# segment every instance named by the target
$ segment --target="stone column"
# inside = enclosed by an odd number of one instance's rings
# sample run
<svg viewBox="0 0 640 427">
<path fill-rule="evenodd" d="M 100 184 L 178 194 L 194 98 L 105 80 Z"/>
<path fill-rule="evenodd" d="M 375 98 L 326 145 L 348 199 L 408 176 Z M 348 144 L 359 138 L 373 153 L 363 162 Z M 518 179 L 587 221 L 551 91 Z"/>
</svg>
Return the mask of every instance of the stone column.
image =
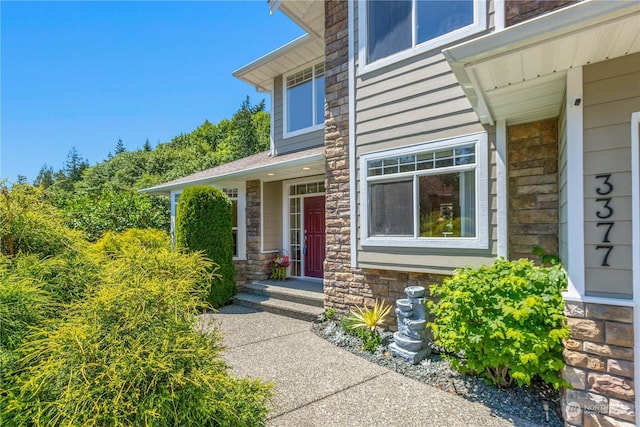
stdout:
<svg viewBox="0 0 640 427">
<path fill-rule="evenodd" d="M 509 232 L 509 259 L 528 258 L 539 261 L 539 257 L 533 255 L 532 249 L 537 246 L 545 250 L 548 254 L 558 255 L 558 216 L 558 151 L 557 118 L 508 127 L 508 141 L 507 146 L 509 162 L 508 168 L 509 206 L 508 212 Z"/>
<path fill-rule="evenodd" d="M 246 181 L 246 217 L 247 225 L 246 229 L 247 237 L 247 247 L 246 276 L 246 282 L 268 279 L 272 257 L 272 253 L 262 253 L 261 248 L 261 211 L 260 207 L 261 197 L 261 186 L 259 180 Z"/>
</svg>

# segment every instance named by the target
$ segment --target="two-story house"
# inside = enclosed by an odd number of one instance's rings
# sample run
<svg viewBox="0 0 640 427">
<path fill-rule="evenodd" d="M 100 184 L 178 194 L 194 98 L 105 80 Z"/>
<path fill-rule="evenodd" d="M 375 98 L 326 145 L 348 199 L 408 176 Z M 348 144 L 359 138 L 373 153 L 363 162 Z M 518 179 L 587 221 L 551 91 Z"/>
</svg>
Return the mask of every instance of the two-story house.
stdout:
<svg viewBox="0 0 640 427">
<path fill-rule="evenodd" d="M 440 281 L 458 267 L 491 263 L 496 257 L 533 257 L 534 246 L 561 257 L 570 281 L 565 296 L 572 337 L 566 343 L 566 378 L 573 386 L 564 396 L 566 422 L 570 425 L 634 425 L 639 407 L 634 390 L 640 374 L 635 364 L 640 355 L 640 4 L 635 1 L 563 0 L 389 1 L 269 1 L 269 8 L 282 11 L 308 33 L 233 73 L 236 77 L 271 95 L 272 150 L 149 189 L 172 196 L 172 212 L 180 192 L 187 185 L 206 184 L 222 187 L 235 202 L 237 260 L 242 282 L 267 278 L 272 252 L 285 248 L 293 258 L 289 276 L 323 280 L 325 305 L 342 309 L 373 302 L 373 298 L 399 299 L 407 285 L 427 285 Z"/>
</svg>

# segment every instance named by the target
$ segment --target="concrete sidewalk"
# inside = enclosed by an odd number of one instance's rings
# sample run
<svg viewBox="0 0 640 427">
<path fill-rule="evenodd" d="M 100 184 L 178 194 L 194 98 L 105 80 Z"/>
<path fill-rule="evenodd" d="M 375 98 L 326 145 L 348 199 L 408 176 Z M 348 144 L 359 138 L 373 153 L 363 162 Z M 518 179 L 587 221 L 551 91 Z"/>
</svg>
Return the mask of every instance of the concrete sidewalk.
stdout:
<svg viewBox="0 0 640 427">
<path fill-rule="evenodd" d="M 276 384 L 273 406 L 268 422 L 269 426 L 341 426 L 450 426 L 454 427 L 473 426 L 483 427 L 498 426 L 534 426 L 529 422 L 501 418 L 479 403 L 474 403 L 396 373 L 358 357 L 323 340 L 312 332 L 310 323 L 248 308 L 232 305 L 222 308 L 218 313 L 206 316 L 213 318 L 224 334 L 225 358 L 237 376 L 258 377 Z"/>
</svg>

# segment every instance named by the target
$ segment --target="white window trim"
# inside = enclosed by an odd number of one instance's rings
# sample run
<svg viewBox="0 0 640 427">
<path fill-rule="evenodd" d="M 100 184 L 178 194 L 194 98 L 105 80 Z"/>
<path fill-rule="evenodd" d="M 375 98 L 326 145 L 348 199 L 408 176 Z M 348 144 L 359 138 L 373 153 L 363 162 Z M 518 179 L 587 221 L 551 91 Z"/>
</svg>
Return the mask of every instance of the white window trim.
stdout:
<svg viewBox="0 0 640 427">
<path fill-rule="evenodd" d="M 360 242 L 363 247 L 401 247 L 478 249 L 489 249 L 489 220 L 490 215 L 488 201 L 488 165 L 487 133 L 479 133 L 448 139 L 435 141 L 394 149 L 364 154 L 360 158 L 360 203 L 361 211 Z M 369 195 L 367 171 L 367 162 L 373 160 L 394 156 L 399 156 L 445 148 L 452 148 L 471 143 L 476 143 L 476 222 L 477 226 L 476 237 L 470 238 L 463 237 L 449 238 L 384 237 L 378 236 L 372 237 L 368 236 L 369 229 L 368 224 Z M 395 181 L 404 176 L 415 176 L 414 172 L 390 175 L 386 177 L 382 175 L 381 181 Z M 435 169 L 436 173 L 464 170 L 464 166 L 458 167 Z"/>
<path fill-rule="evenodd" d="M 487 30 L 487 1 L 482 0 L 478 1 L 474 1 L 474 22 L 469 25 L 451 32 L 427 41 L 423 42 L 403 51 L 388 56 L 368 64 L 366 58 L 368 30 L 367 25 L 367 0 L 358 0 L 358 23 L 359 73 L 360 75 L 372 72 L 428 51 L 438 49 L 443 46 Z M 412 33 L 415 33 L 415 8 L 414 6 L 412 20 L 413 26 Z M 414 41 L 416 37 L 412 35 Z"/>
<path fill-rule="evenodd" d="M 312 68 L 312 83 L 313 87 L 312 92 L 312 118 L 315 122 L 316 114 L 316 92 L 315 88 L 316 72 L 316 66 L 323 62 L 321 58 L 319 58 L 303 66 L 297 68 L 283 75 L 282 82 L 282 93 L 283 105 L 282 116 L 283 130 L 282 128 L 283 139 L 290 138 L 319 130 L 324 129 L 324 118 L 322 123 L 316 124 L 309 127 L 289 132 L 287 131 L 288 127 L 288 112 L 287 89 L 287 77 L 310 67 Z"/>
<path fill-rule="evenodd" d="M 222 191 L 225 188 L 238 188 L 238 213 L 237 242 L 238 256 L 233 256 L 233 260 L 247 260 L 246 251 L 246 187 L 245 182 L 227 182 L 223 184 L 209 185 Z M 181 189 L 171 191 L 170 210 L 170 232 L 172 243 L 175 243 L 175 225 L 176 209 L 175 196 L 179 195 L 183 192 L 183 188 Z"/>
</svg>

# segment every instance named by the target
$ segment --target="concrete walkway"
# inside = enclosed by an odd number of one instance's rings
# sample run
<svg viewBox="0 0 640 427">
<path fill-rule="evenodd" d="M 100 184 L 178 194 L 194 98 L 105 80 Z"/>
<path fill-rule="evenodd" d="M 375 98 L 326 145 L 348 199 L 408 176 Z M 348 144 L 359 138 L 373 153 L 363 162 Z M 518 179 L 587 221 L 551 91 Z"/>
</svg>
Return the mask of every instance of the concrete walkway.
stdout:
<svg viewBox="0 0 640 427">
<path fill-rule="evenodd" d="M 222 308 L 218 313 L 206 316 L 213 318 L 224 334 L 225 358 L 237 376 L 258 377 L 276 384 L 272 410 L 268 422 L 269 426 L 341 426 L 450 426 L 454 427 L 473 426 L 483 427 L 498 426 L 530 426 L 534 424 L 519 420 L 508 420 L 495 415 L 486 407 L 405 377 L 341 349 L 316 336 L 307 322 L 239 306 L 231 305 Z"/>
</svg>

